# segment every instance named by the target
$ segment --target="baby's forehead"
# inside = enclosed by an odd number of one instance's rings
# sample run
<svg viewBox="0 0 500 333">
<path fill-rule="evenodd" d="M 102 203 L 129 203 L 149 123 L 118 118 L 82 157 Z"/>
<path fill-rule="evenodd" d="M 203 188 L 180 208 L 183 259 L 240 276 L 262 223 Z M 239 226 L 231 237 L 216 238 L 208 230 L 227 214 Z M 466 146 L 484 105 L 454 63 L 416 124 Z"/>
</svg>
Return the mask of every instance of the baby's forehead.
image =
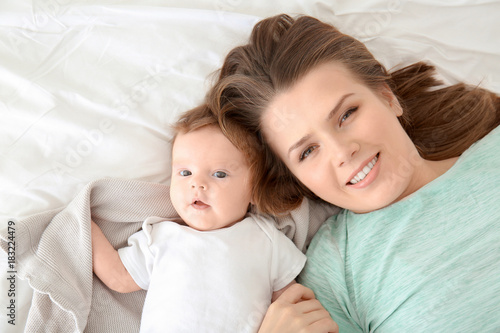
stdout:
<svg viewBox="0 0 500 333">
<path fill-rule="evenodd" d="M 211 150 L 215 150 L 220 149 L 231 146 L 235 148 L 229 140 L 224 135 L 219 127 L 214 125 L 209 125 L 185 132 L 180 132 L 176 134 L 173 144 L 173 151 L 180 147 L 184 149 L 194 147 L 192 148 L 204 147 Z"/>
<path fill-rule="evenodd" d="M 224 164 L 228 166 L 238 167 L 242 164 L 246 166 L 247 162 L 243 153 L 233 145 L 217 126 L 204 126 L 204 127 L 185 133 L 179 133 L 174 140 L 172 150 L 172 155 L 173 163 L 187 162 L 208 163 L 207 162 Z"/>
</svg>

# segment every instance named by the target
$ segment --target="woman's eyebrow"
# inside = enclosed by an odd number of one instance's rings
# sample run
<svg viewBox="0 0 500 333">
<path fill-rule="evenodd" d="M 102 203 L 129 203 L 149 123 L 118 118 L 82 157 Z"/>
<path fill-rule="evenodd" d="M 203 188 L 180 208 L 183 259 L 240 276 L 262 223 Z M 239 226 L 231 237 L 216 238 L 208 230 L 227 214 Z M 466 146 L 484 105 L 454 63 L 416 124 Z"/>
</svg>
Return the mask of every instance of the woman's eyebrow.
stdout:
<svg viewBox="0 0 500 333">
<path fill-rule="evenodd" d="M 288 158 L 290 158 L 290 156 L 291 152 L 299 147 L 307 140 L 311 137 L 311 134 L 309 134 L 303 137 L 291 146 L 288 151 Z"/>
<path fill-rule="evenodd" d="M 355 93 L 350 93 L 343 95 L 335 106 L 332 110 L 328 115 L 326 119 L 326 121 L 329 121 L 338 111 L 341 107 L 346 98 L 347 98 L 353 95 Z"/>
<path fill-rule="evenodd" d="M 350 97 L 351 96 L 355 94 L 353 93 L 350 93 L 343 95 L 339 100 L 333 109 L 329 113 L 325 121 L 329 121 L 338 111 L 342 106 L 342 105 L 346 98 Z M 290 147 L 288 151 L 288 159 L 290 156 L 291 152 L 299 147 L 307 140 L 311 137 L 311 133 L 303 137 L 291 146 Z"/>
</svg>

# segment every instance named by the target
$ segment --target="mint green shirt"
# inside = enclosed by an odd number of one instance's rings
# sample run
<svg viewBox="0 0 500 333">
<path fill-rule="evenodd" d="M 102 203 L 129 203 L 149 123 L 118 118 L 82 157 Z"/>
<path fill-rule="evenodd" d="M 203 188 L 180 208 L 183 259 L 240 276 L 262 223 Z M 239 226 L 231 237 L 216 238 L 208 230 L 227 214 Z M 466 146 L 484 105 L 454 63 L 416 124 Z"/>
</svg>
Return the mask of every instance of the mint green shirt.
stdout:
<svg viewBox="0 0 500 333">
<path fill-rule="evenodd" d="M 313 239 L 307 253 L 308 261 L 298 281 L 311 288 L 339 326 L 341 333 L 358 332 L 482 332 L 500 332 L 500 127 L 498 127 L 466 151 L 449 171 L 406 198 L 386 208 L 366 214 L 356 214 L 345 210 L 325 222 Z"/>
</svg>

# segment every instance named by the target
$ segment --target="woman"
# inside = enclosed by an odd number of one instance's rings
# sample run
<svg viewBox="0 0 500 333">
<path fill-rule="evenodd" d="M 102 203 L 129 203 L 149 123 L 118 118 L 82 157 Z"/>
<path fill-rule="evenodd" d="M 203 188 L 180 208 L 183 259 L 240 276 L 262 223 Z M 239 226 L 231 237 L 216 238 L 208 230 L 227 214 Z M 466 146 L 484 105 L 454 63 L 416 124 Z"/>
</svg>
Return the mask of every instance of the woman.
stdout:
<svg viewBox="0 0 500 333">
<path fill-rule="evenodd" d="M 227 56 L 218 81 L 207 98 L 218 114 L 220 123 L 229 137 L 235 135 L 231 124 L 236 123 L 258 136 L 267 159 L 267 175 L 261 180 L 262 196 L 268 210 L 278 214 L 296 207 L 304 197 L 319 199 L 344 208 L 341 213 L 330 218 L 316 234 L 307 252 L 308 261 L 299 281 L 312 289 L 343 332 L 404 332 L 471 331 L 492 332 L 500 330 L 500 179 L 498 149 L 500 142 L 500 98 L 491 92 L 458 84 L 443 89 L 433 77 L 433 67 L 419 62 L 390 74 L 370 53 L 362 43 L 311 17 L 292 18 L 283 14 L 258 22 L 254 29 L 249 44 L 235 48 Z"/>
</svg>

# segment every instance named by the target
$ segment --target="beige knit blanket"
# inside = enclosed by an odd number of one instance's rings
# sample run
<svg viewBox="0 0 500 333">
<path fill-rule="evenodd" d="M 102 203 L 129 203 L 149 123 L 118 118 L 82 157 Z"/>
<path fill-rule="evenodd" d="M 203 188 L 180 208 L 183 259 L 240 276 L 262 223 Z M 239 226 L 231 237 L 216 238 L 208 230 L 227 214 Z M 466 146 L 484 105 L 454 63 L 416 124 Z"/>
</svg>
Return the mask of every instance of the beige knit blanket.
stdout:
<svg viewBox="0 0 500 333">
<path fill-rule="evenodd" d="M 106 287 L 93 275 L 90 224 L 91 218 L 99 225 L 113 246 L 117 248 L 126 246 L 128 237 L 140 229 L 143 220 L 151 216 L 158 216 L 166 219 L 178 217 L 170 202 L 169 187 L 165 185 L 132 180 L 110 179 L 101 179 L 89 183 L 70 203 L 67 207 L 37 214 L 16 222 L 16 265 L 18 278 L 27 279 L 33 290 L 33 298 L 27 321 L 25 332 L 138 332 L 145 295 L 145 291 L 123 294 L 112 291 Z M 305 200 L 300 208 L 283 217 L 275 220 L 277 225 L 303 251 L 313 235 L 325 219 L 337 211 L 335 207 L 323 205 Z M 0 234 L 1 249 L 7 253 L 8 234 L 6 229 Z"/>
</svg>

